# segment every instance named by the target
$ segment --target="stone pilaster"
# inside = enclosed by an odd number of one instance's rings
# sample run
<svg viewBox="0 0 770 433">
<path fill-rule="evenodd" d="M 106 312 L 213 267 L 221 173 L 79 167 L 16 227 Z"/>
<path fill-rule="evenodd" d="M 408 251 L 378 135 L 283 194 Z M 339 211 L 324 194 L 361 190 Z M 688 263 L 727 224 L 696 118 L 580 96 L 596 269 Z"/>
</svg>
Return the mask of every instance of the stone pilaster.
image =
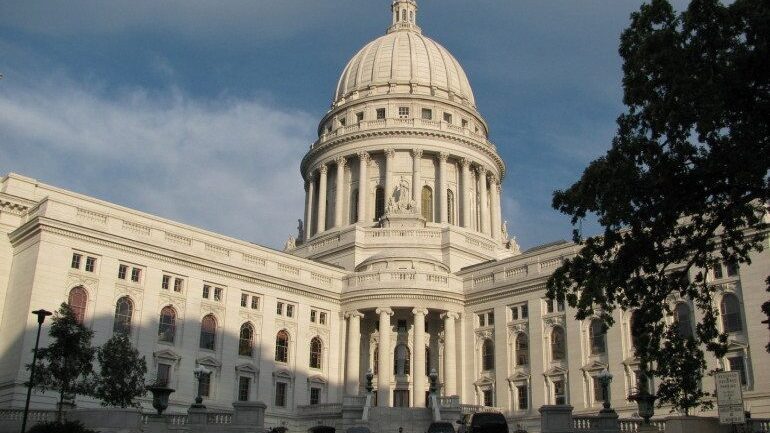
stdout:
<svg viewBox="0 0 770 433">
<path fill-rule="evenodd" d="M 319 170 L 319 186 L 317 210 L 317 227 L 316 234 L 322 234 L 326 229 L 326 205 L 327 183 L 328 166 L 324 164 Z"/>
<path fill-rule="evenodd" d="M 385 203 L 387 204 L 388 200 L 393 196 L 393 186 L 392 175 L 395 155 L 395 151 L 393 148 L 385 149 Z"/>
<path fill-rule="evenodd" d="M 415 149 L 412 151 L 413 161 L 413 170 L 412 193 L 412 198 L 416 205 L 417 211 L 419 214 L 421 207 L 421 182 L 422 184 L 421 175 L 421 160 L 423 153 L 423 149 Z"/>
<path fill-rule="evenodd" d="M 479 165 L 476 169 L 479 177 L 480 197 L 480 202 L 481 224 L 480 231 L 486 235 L 490 235 L 490 221 L 488 197 L 487 180 L 487 172 L 485 168 Z"/>
<path fill-rule="evenodd" d="M 390 407 L 391 393 L 390 387 L 391 373 L 389 362 L 391 355 L 390 345 L 391 331 L 392 333 L 390 319 L 393 314 L 392 308 L 379 308 L 375 310 L 379 317 L 379 344 L 378 349 L 379 353 L 378 360 L 378 383 L 377 396 L 378 406 L 383 407 Z"/>
<path fill-rule="evenodd" d="M 346 161 L 346 157 L 340 157 L 335 160 L 337 169 L 336 184 L 334 227 L 340 227 L 344 225 L 343 220 L 343 209 L 345 185 L 344 176 Z"/>
<path fill-rule="evenodd" d="M 358 222 L 363 223 L 367 221 L 366 212 L 367 208 L 368 188 L 368 176 L 367 171 L 370 159 L 368 152 L 358 152 L 359 162 L 359 176 L 358 199 L 358 210 L 357 212 Z"/>
<path fill-rule="evenodd" d="M 470 161 L 464 158 L 460 161 L 462 170 L 462 186 L 461 193 L 459 195 L 461 201 L 460 203 L 460 207 L 462 214 L 462 219 L 461 223 L 462 227 L 468 228 L 472 227 L 471 220 L 471 205 L 472 201 L 470 200 L 471 188 L 470 189 L 471 184 Z"/>
</svg>

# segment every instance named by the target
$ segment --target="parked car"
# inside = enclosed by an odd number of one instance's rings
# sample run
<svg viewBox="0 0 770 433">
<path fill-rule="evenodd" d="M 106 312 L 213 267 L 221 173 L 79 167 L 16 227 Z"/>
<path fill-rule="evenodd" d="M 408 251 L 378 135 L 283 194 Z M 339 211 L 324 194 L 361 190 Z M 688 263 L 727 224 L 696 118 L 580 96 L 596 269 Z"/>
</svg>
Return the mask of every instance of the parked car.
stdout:
<svg viewBox="0 0 770 433">
<path fill-rule="evenodd" d="M 457 433 L 508 433 L 508 427 L 507 422 L 503 414 L 498 412 L 478 412 L 464 415 L 462 419 L 457 421 L 460 426 Z"/>
<path fill-rule="evenodd" d="M 426 433 L 455 433 L 454 427 L 452 423 L 447 421 L 441 421 L 437 422 L 433 422 L 430 424 Z"/>
</svg>

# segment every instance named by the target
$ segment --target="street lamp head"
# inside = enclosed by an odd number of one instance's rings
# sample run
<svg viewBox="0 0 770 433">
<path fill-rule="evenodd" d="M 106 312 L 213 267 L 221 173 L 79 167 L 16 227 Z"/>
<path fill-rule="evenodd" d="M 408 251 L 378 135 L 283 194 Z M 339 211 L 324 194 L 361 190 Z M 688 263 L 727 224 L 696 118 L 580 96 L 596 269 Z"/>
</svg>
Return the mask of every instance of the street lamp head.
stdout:
<svg viewBox="0 0 770 433">
<path fill-rule="evenodd" d="M 606 368 L 598 374 L 598 378 L 601 380 L 606 381 L 608 382 L 612 380 L 613 376 Z"/>
<path fill-rule="evenodd" d="M 39 309 L 31 312 L 36 315 L 37 315 L 38 320 L 38 324 L 42 324 L 47 316 L 51 316 L 52 314 L 51 312 L 43 309 Z"/>
<path fill-rule="evenodd" d="M 209 370 L 202 365 L 199 364 L 193 371 L 196 378 L 200 378 L 201 375 L 209 374 L 211 370 Z"/>
</svg>

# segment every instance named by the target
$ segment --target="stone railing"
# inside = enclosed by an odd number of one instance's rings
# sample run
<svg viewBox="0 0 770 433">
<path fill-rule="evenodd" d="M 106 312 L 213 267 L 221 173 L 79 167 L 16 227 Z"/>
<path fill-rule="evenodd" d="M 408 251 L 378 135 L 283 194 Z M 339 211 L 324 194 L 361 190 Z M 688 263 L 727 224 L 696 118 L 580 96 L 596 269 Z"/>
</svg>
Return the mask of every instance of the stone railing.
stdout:
<svg viewBox="0 0 770 433">
<path fill-rule="evenodd" d="M 498 412 L 502 413 L 503 409 L 499 407 L 493 407 L 480 405 L 462 404 L 460 406 L 462 414 L 467 414 L 481 412 Z"/>
<path fill-rule="evenodd" d="M 343 399 L 343 406 L 353 406 L 362 407 L 365 405 L 366 401 L 366 396 L 364 395 L 362 396 L 344 396 Z"/>
<path fill-rule="evenodd" d="M 379 270 L 375 271 L 360 272 L 346 277 L 348 289 L 364 288 L 371 286 L 376 287 L 384 283 L 394 284 L 418 284 L 425 285 L 429 284 L 433 289 L 440 289 L 449 290 L 451 281 L 453 287 L 456 285 L 458 289 L 462 284 L 454 278 L 444 273 L 438 272 L 411 270 Z"/>
<path fill-rule="evenodd" d="M 755 433 L 766 433 L 770 432 L 770 419 L 767 418 L 763 419 L 754 419 L 750 420 L 751 429 L 747 431 Z"/>
<path fill-rule="evenodd" d="M 622 432 L 637 432 L 643 420 L 639 418 L 629 418 L 625 419 L 618 419 L 620 430 Z M 666 424 L 665 420 L 651 420 L 651 424 L 661 432 L 665 432 L 666 428 Z"/>
<path fill-rule="evenodd" d="M 30 410 L 28 414 L 28 422 L 34 422 L 34 423 L 55 421 L 56 417 L 56 411 L 52 410 Z M 23 417 L 24 409 L 16 409 L 10 408 L 8 409 L 0 409 L 0 421 L 21 421 Z"/>
<path fill-rule="evenodd" d="M 207 413 L 207 424 L 232 424 L 232 413 L 226 412 L 220 413 Z"/>
<path fill-rule="evenodd" d="M 168 425 L 182 426 L 187 424 L 188 416 L 187 414 L 167 414 L 162 415 Z M 154 412 L 152 413 L 146 413 L 142 414 L 141 420 L 142 424 L 146 425 L 150 417 L 154 416 Z"/>
<path fill-rule="evenodd" d="M 594 427 L 594 416 L 573 416 L 572 420 L 573 422 L 573 427 L 575 432 L 587 431 L 591 431 Z"/>
<path fill-rule="evenodd" d="M 299 416 L 307 416 L 330 415 L 338 415 L 342 413 L 343 405 L 339 403 L 330 403 L 326 404 L 304 405 L 297 406 Z"/>
<path fill-rule="evenodd" d="M 441 396 L 437 399 L 439 399 L 439 403 L 440 407 L 445 408 L 460 408 L 460 400 L 458 396 Z"/>
<path fill-rule="evenodd" d="M 390 240 L 392 239 L 401 242 L 406 238 L 414 238 L 415 241 L 421 241 L 427 239 L 432 239 L 441 240 L 441 229 L 409 229 L 387 228 L 379 229 L 365 229 L 364 236 L 366 238 L 373 238 L 383 240 Z"/>
</svg>

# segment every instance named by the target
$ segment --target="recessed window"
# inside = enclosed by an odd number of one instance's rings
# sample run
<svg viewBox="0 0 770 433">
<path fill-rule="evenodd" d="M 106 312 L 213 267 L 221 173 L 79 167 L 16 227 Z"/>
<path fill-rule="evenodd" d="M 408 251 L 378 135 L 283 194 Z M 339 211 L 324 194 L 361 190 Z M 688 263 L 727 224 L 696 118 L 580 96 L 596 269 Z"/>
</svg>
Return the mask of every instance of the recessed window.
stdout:
<svg viewBox="0 0 770 433">
<path fill-rule="evenodd" d="M 275 406 L 280 407 L 286 407 L 286 398 L 287 384 L 284 382 L 276 382 Z"/>
<path fill-rule="evenodd" d="M 199 342 L 199 346 L 201 349 L 214 350 L 215 348 L 216 334 L 217 325 L 216 320 L 213 316 L 209 314 L 202 319 L 201 324 L 201 328 Z"/>
<path fill-rule="evenodd" d="M 494 313 L 493 311 L 490 311 L 486 312 L 477 314 L 478 322 L 478 326 L 481 327 L 490 326 L 494 325 Z"/>
<path fill-rule="evenodd" d="M 321 339 L 315 336 L 311 341 L 310 346 L 310 360 L 309 362 L 310 368 L 321 369 L 323 347 Z"/>
<path fill-rule="evenodd" d="M 88 272 L 94 272 L 96 264 L 96 258 L 94 257 L 88 256 L 86 259 L 85 267 L 85 271 Z"/>
<path fill-rule="evenodd" d="M 211 286 L 209 285 L 204 284 L 202 291 L 202 297 L 205 299 L 209 299 L 209 298 L 211 294 Z"/>
<path fill-rule="evenodd" d="M 248 305 L 248 298 L 249 298 L 248 294 L 241 294 L 241 298 L 240 303 L 241 307 L 246 308 Z"/>
<path fill-rule="evenodd" d="M 214 290 L 214 300 L 218 302 L 221 302 L 223 299 L 223 289 L 219 287 L 215 287 Z"/>
<path fill-rule="evenodd" d="M 282 330 L 277 333 L 276 338 L 276 344 L 275 361 L 284 363 L 288 363 L 289 337 L 288 331 Z"/>
<path fill-rule="evenodd" d="M 162 289 L 167 290 L 169 290 L 170 286 L 171 276 L 167 275 L 163 275 L 162 278 L 162 286 L 161 284 Z"/>
<path fill-rule="evenodd" d="M 342 127 L 346 126 L 346 118 L 342 117 L 337 119 L 341 127 L 342 125 Z"/>
<path fill-rule="evenodd" d="M 316 321 L 317 311 L 315 310 L 311 310 L 310 315 L 310 321 L 313 323 L 317 322 Z"/>
<path fill-rule="evenodd" d="M 494 395 L 492 390 L 490 389 L 486 389 L 484 390 L 483 391 L 483 400 L 484 406 L 491 407 L 495 406 L 494 405 Z"/>
<path fill-rule="evenodd" d="M 592 377 L 593 397 L 594 402 L 604 402 L 604 397 L 603 388 L 599 379 L 596 375 Z"/>
<path fill-rule="evenodd" d="M 363 121 L 364 119 L 364 113 L 363 111 L 361 112 L 357 112 L 356 115 L 356 121 L 359 122 Z"/>
<path fill-rule="evenodd" d="M 469 123 L 467 119 L 462 119 L 461 122 L 461 124 L 463 128 L 467 128 Z"/>
<path fill-rule="evenodd" d="M 113 333 L 129 336 L 131 332 L 131 325 L 133 309 L 133 303 L 128 296 L 120 297 L 116 303 L 114 320 Z"/>
<path fill-rule="evenodd" d="M 443 120 L 447 123 L 451 124 L 452 122 L 452 114 L 450 113 L 444 112 L 443 115 Z"/>
<path fill-rule="evenodd" d="M 126 265 L 121 264 L 120 266 L 119 264 L 118 275 L 118 279 L 125 280 L 127 277 L 128 266 Z"/>
<path fill-rule="evenodd" d="M 277 302 L 276 307 L 276 314 L 279 315 L 283 315 L 284 307 L 284 303 L 282 302 Z"/>
<path fill-rule="evenodd" d="M 287 304 L 286 309 L 286 316 L 290 318 L 293 317 L 294 313 L 294 306 L 290 304 Z"/>
<path fill-rule="evenodd" d="M 73 253 L 72 259 L 71 262 L 71 268 L 76 269 L 80 269 L 82 259 L 82 255 L 77 253 Z"/>
<path fill-rule="evenodd" d="M 735 332 L 742 331 L 742 327 L 740 307 L 740 303 L 736 295 L 729 293 L 724 295 L 720 304 L 720 311 L 722 318 L 723 332 Z"/>
<path fill-rule="evenodd" d="M 131 273 L 131 281 L 136 283 L 140 282 L 141 276 L 141 269 L 139 268 L 132 268 Z"/>
<path fill-rule="evenodd" d="M 175 278 L 174 279 L 174 291 L 180 293 L 183 291 L 183 285 L 184 280 L 181 278 L 177 278 L 179 277 Z"/>
<path fill-rule="evenodd" d="M 486 319 L 485 314 L 480 314 L 478 315 L 479 327 L 483 327 L 486 326 Z"/>
<path fill-rule="evenodd" d="M 241 376 L 238 383 L 238 401 L 248 401 L 249 399 L 250 382 L 251 382 L 250 378 Z"/>
<path fill-rule="evenodd" d="M 519 333 L 516 338 L 515 345 L 515 357 L 517 366 L 527 366 L 529 363 L 528 340 L 527 334 L 523 333 Z"/>
<path fill-rule="evenodd" d="M 310 405 L 315 405 L 320 404 L 320 401 L 321 389 L 316 387 L 311 387 L 310 392 Z"/>
<path fill-rule="evenodd" d="M 240 327 L 239 340 L 239 356 L 251 357 L 253 355 L 254 335 L 254 330 L 253 326 L 249 323 L 245 323 Z"/>
<path fill-rule="evenodd" d="M 510 307 L 511 311 L 511 317 L 513 321 L 527 319 L 528 317 L 528 307 L 526 303 L 515 305 Z"/>
<path fill-rule="evenodd" d="M 400 107 L 398 108 L 399 118 L 409 118 L 410 112 L 410 108 L 408 107 Z"/>
<path fill-rule="evenodd" d="M 594 319 L 590 321 L 589 330 L 589 334 L 591 354 L 595 355 L 606 354 L 606 330 L 602 321 L 598 319 Z"/>
<path fill-rule="evenodd" d="M 327 314 L 324 312 L 320 312 L 319 315 L 319 324 L 324 325 L 326 325 Z"/>
<path fill-rule="evenodd" d="M 744 358 L 740 356 L 732 356 L 727 358 L 729 366 L 729 371 L 736 371 L 740 372 L 740 378 L 742 386 L 747 384 L 747 378 L 745 365 Z"/>
<path fill-rule="evenodd" d="M 157 364 L 156 379 L 158 384 L 167 385 L 169 382 L 170 378 L 171 366 L 168 364 L 162 363 Z"/>
<path fill-rule="evenodd" d="M 210 379 L 211 373 L 207 374 L 201 374 L 198 384 L 198 394 L 202 397 L 210 397 Z"/>
<path fill-rule="evenodd" d="M 528 389 L 527 385 L 520 385 L 516 387 L 517 391 L 517 406 L 519 410 L 528 410 Z"/>
<path fill-rule="evenodd" d="M 384 108 L 379 108 L 377 109 L 376 110 L 376 119 L 385 119 L 386 117 L 386 109 Z"/>
<path fill-rule="evenodd" d="M 158 338 L 160 342 L 174 343 L 176 327 L 175 325 L 176 319 L 176 311 L 170 306 L 166 306 L 161 310 L 159 322 L 158 334 Z"/>
<path fill-rule="evenodd" d="M 259 304 L 260 300 L 259 297 L 255 296 L 252 295 L 251 300 L 251 309 L 258 310 L 259 308 Z"/>
<path fill-rule="evenodd" d="M 554 403 L 557 405 L 562 405 L 566 404 L 565 385 L 563 380 L 553 382 L 554 398 Z"/>
<path fill-rule="evenodd" d="M 432 110 L 427 108 L 423 108 L 421 111 L 421 115 L 422 119 L 427 120 L 432 120 L 433 116 L 433 112 Z"/>
</svg>

